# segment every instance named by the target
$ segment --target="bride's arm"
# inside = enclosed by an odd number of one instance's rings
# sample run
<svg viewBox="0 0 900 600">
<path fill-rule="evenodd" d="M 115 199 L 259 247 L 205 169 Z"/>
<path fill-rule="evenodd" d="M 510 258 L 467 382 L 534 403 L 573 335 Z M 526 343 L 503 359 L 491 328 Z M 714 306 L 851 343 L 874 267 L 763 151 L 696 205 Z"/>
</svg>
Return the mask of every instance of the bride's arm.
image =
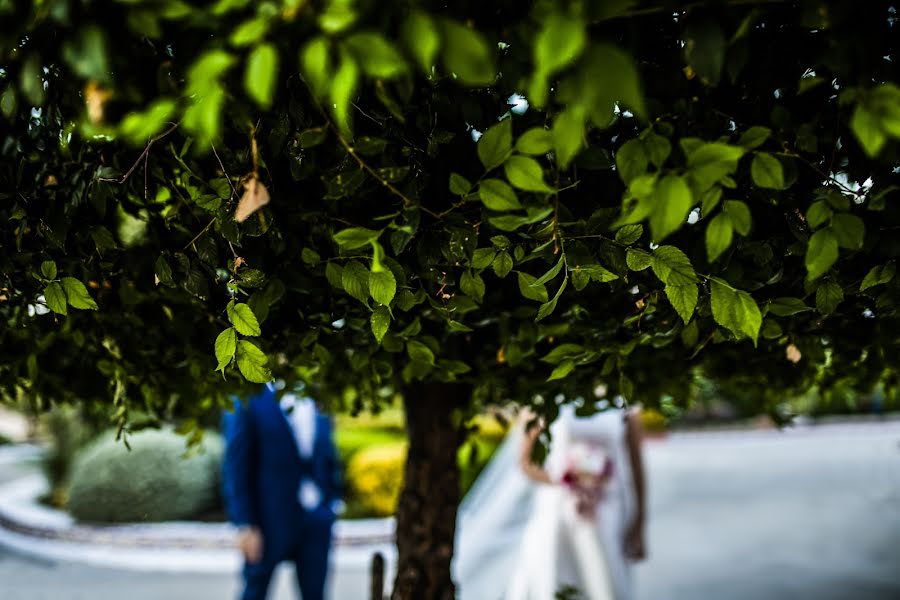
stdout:
<svg viewBox="0 0 900 600">
<path fill-rule="evenodd" d="M 548 484 L 553 484 L 552 479 L 547 471 L 532 461 L 532 454 L 536 441 L 542 431 L 542 427 L 539 423 L 525 424 L 524 437 L 520 457 L 520 467 L 526 476 L 536 482 Z"/>
</svg>

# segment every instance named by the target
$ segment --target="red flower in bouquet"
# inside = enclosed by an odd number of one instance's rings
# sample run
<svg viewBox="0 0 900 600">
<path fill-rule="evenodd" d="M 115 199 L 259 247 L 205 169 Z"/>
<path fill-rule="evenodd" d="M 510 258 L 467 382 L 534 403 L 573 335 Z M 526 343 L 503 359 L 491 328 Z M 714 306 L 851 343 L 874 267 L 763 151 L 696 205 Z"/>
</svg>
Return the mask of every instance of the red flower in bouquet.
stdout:
<svg viewBox="0 0 900 600">
<path fill-rule="evenodd" d="M 574 448 L 569 457 L 568 466 L 559 481 L 575 498 L 576 508 L 579 515 L 585 518 L 591 518 L 595 513 L 597 505 L 602 501 L 607 485 L 613 474 L 614 465 L 610 457 L 601 447 L 595 446 Z"/>
</svg>

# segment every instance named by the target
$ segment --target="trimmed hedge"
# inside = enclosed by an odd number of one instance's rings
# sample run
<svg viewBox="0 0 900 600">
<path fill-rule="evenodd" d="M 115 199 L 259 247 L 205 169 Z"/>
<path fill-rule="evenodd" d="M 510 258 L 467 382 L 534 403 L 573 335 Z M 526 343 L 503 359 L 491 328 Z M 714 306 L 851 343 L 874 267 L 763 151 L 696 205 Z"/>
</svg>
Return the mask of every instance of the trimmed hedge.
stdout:
<svg viewBox="0 0 900 600">
<path fill-rule="evenodd" d="M 177 434 L 170 428 L 159 430 L 143 430 L 129 436 L 130 451 L 110 433 L 105 434 L 79 452 L 73 465 L 68 503 L 69 512 L 79 520 L 95 522 L 139 522 L 187 519 L 218 506 L 219 472 L 224 444 L 218 434 L 206 431 L 200 446 L 189 451 L 186 447 L 186 438 Z"/>
</svg>

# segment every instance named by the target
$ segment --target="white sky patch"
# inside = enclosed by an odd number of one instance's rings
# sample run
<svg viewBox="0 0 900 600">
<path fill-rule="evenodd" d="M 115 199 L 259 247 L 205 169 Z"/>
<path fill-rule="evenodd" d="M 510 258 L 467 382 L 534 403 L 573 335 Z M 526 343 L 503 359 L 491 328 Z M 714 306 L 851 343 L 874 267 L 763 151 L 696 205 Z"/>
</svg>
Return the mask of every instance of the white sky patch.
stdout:
<svg viewBox="0 0 900 600">
<path fill-rule="evenodd" d="M 854 181 L 850 181 L 847 173 L 843 171 L 830 174 L 834 181 L 840 184 L 842 192 L 846 195 L 852 195 L 857 204 L 861 204 L 874 185 L 874 180 L 870 177 L 861 183 Z M 828 181 L 822 183 L 828 185 Z"/>
<path fill-rule="evenodd" d="M 698 222 L 700 218 L 700 208 L 694 208 L 689 214 L 687 218 L 687 223 L 692 225 Z"/>
<path fill-rule="evenodd" d="M 34 304 L 29 304 L 27 308 L 28 316 L 32 317 L 36 315 L 43 315 L 49 313 L 50 309 L 46 305 L 46 300 L 44 295 L 40 295 L 37 299 L 38 303 Z"/>
<path fill-rule="evenodd" d="M 514 93 L 508 98 L 507 102 L 510 106 L 510 111 L 516 115 L 522 115 L 526 113 L 530 105 L 527 99 L 522 94 Z"/>
</svg>

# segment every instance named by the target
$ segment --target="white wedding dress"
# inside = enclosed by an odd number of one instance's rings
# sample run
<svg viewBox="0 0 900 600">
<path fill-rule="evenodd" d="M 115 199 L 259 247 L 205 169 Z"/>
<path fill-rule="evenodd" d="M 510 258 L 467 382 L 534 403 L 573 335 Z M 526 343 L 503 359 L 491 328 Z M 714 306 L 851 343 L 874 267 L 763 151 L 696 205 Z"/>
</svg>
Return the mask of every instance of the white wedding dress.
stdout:
<svg viewBox="0 0 900 600">
<path fill-rule="evenodd" d="M 613 462 L 612 475 L 592 517 L 586 518 L 578 514 L 573 496 L 563 486 L 536 483 L 526 477 L 518 465 L 524 435 L 521 426 L 512 430 L 460 507 L 454 573 L 461 600 L 551 600 L 562 588 L 573 586 L 583 600 L 631 600 L 633 593 L 630 567 L 624 555 L 624 543 L 627 527 L 634 515 L 635 503 L 630 463 L 628 457 L 624 410 L 612 409 L 586 418 L 576 417 L 571 406 L 563 406 L 559 418 L 551 425 L 552 443 L 545 467 L 555 482 L 562 476 L 568 456 L 585 446 L 602 447 Z"/>
</svg>

